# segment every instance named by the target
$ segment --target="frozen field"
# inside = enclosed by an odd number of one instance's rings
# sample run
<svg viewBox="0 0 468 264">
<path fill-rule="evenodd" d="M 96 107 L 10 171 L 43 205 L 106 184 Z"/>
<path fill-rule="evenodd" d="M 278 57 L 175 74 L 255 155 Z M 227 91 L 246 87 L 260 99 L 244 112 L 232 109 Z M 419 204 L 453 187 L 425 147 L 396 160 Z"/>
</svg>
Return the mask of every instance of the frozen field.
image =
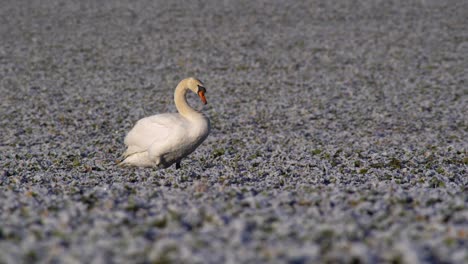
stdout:
<svg viewBox="0 0 468 264">
<path fill-rule="evenodd" d="M 468 263 L 468 155 L 468 1 L 332 1 L 177 1 L 45 1 L 6 0 L 0 3 L 0 263 L 321 263 L 325 262 L 364 263 Z M 127 131 L 143 116 L 174 111 L 173 90 L 181 79 L 193 75 L 206 83 L 208 105 L 203 107 L 193 93 L 188 101 L 210 117 L 213 129 L 207 140 L 175 170 L 175 166 L 165 170 L 116 167 L 115 162 L 124 150 L 123 139 Z"/>
</svg>

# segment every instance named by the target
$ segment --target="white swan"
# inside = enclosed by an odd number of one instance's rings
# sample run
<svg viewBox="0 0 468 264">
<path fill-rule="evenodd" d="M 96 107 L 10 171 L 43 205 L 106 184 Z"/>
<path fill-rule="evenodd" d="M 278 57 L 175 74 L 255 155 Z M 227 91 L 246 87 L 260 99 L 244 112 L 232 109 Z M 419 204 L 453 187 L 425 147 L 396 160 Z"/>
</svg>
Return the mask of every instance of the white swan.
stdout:
<svg viewBox="0 0 468 264">
<path fill-rule="evenodd" d="M 129 165 L 133 166 L 167 168 L 175 163 L 177 169 L 180 168 L 180 163 L 182 159 L 194 151 L 206 138 L 210 131 L 210 123 L 208 118 L 188 105 L 186 98 L 187 91 L 190 90 L 198 94 L 203 104 L 207 104 L 205 96 L 206 89 L 204 87 L 202 82 L 194 78 L 188 78 L 181 81 L 177 86 L 175 90 L 174 97 L 175 104 L 179 113 L 165 113 L 144 118 L 139 120 L 126 136 L 124 142 L 127 147 L 127 149 L 123 155 L 124 159 L 120 165 Z"/>
</svg>

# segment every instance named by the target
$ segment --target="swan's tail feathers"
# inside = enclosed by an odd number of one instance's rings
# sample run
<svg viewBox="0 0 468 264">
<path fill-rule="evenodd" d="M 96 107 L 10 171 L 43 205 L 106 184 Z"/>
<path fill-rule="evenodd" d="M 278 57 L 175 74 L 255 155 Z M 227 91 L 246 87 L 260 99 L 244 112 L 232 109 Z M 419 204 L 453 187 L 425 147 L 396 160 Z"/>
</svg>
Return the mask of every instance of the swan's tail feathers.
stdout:
<svg viewBox="0 0 468 264">
<path fill-rule="evenodd" d="M 115 164 L 120 167 L 125 167 L 126 165 L 124 161 L 125 161 L 125 157 L 123 156 L 121 156 L 121 157 L 115 160 Z"/>
<path fill-rule="evenodd" d="M 131 166 L 132 164 L 126 160 L 131 156 L 137 154 L 140 152 L 146 152 L 130 146 L 127 149 L 115 162 L 117 166 L 122 167 Z"/>
<path fill-rule="evenodd" d="M 133 154 L 134 153 L 129 153 L 129 149 L 127 149 L 120 157 L 115 160 L 115 164 L 120 167 L 124 167 L 126 166 L 125 163 L 125 159 L 129 156 Z"/>
<path fill-rule="evenodd" d="M 154 161 L 153 161 L 149 158 L 148 154 L 145 150 L 144 152 L 139 152 L 130 154 L 126 156 L 124 160 L 119 163 L 118 166 L 122 167 L 129 166 L 148 167 L 152 167 L 154 165 Z"/>
</svg>

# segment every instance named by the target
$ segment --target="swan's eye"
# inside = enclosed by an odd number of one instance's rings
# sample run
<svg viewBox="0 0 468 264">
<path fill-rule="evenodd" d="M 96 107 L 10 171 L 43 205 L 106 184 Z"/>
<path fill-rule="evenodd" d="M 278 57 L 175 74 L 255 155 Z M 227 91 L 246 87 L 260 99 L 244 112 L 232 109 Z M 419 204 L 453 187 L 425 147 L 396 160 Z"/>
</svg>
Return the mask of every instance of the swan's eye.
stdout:
<svg viewBox="0 0 468 264">
<path fill-rule="evenodd" d="M 206 91 L 205 87 L 198 85 L 198 89 L 197 93 L 201 92 L 206 93 Z"/>
</svg>

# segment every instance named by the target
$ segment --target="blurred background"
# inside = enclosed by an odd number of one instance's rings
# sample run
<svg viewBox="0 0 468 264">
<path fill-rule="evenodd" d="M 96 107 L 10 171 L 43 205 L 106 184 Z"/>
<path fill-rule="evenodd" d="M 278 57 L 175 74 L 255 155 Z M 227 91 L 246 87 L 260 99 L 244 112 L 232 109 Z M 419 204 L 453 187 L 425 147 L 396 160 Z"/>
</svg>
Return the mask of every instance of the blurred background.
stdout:
<svg viewBox="0 0 468 264">
<path fill-rule="evenodd" d="M 278 262 L 305 263 L 337 261 L 416 263 L 421 262 L 467 262 L 467 201 L 466 188 L 468 26 L 467 1 L 191 1 L 6 1 L 0 3 L 0 262 L 12 263 L 20 259 L 26 262 L 134 262 L 148 263 L 189 262 Z M 201 79 L 207 88 L 208 105 L 203 108 L 195 96 L 189 98 L 190 104 L 210 117 L 213 131 L 196 152 L 183 161 L 182 170 L 120 169 L 114 164 L 124 150 L 123 137 L 140 117 L 175 111 L 172 94 L 179 80 L 191 76 Z"/>
</svg>

